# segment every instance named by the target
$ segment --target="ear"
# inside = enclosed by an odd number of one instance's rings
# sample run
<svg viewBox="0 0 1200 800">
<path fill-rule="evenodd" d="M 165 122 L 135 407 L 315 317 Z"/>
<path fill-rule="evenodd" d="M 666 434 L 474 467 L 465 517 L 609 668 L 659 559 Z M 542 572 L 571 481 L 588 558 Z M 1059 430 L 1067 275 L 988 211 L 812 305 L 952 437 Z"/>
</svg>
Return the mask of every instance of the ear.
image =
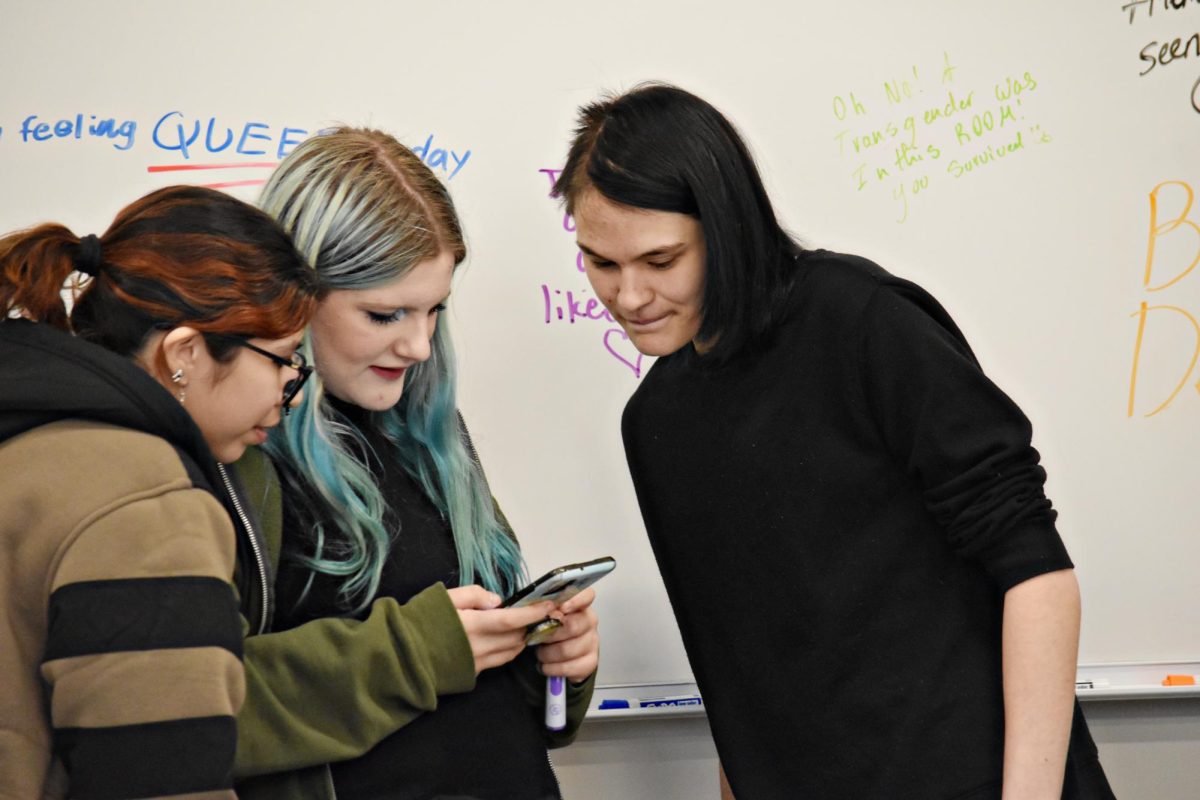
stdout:
<svg viewBox="0 0 1200 800">
<path fill-rule="evenodd" d="M 166 379 L 170 380 L 170 376 L 181 370 L 184 376 L 175 385 L 184 386 L 197 372 L 208 368 L 211 357 L 202 334 L 194 328 L 183 326 L 169 330 L 162 338 L 160 348 L 167 371 Z"/>
</svg>

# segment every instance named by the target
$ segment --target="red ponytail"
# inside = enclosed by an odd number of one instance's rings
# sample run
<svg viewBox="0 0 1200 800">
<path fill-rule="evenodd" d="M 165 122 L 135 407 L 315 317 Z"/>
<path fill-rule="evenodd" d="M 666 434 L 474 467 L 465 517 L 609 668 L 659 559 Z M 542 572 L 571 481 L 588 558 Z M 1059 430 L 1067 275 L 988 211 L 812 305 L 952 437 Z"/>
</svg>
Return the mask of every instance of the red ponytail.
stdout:
<svg viewBox="0 0 1200 800">
<path fill-rule="evenodd" d="M 17 313 L 39 322 L 44 322 L 64 330 L 69 330 L 68 314 L 62 294 L 67 277 L 76 269 L 75 261 L 79 248 L 80 239 L 64 226 L 52 223 L 0 237 L 0 308 L 8 314 Z"/>
</svg>

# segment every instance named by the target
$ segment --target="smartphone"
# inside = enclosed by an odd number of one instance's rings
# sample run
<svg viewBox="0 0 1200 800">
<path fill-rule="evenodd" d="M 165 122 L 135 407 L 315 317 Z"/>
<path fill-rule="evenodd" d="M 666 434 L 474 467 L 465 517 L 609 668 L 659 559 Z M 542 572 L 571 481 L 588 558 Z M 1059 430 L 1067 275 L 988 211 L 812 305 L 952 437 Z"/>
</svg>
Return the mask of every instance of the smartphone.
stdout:
<svg viewBox="0 0 1200 800">
<path fill-rule="evenodd" d="M 558 604 L 565 602 L 593 584 L 615 568 L 616 562 L 609 556 L 586 562 L 562 566 L 549 572 L 503 601 L 502 607 L 519 607 L 545 600 L 551 600 Z"/>
</svg>

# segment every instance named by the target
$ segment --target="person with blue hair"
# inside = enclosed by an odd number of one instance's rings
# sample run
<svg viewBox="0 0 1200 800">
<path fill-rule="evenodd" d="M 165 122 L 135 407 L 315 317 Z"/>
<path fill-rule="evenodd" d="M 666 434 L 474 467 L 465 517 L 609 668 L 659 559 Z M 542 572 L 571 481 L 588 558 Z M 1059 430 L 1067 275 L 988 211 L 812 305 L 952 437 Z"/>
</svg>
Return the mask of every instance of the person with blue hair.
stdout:
<svg viewBox="0 0 1200 800">
<path fill-rule="evenodd" d="M 523 582 L 524 570 L 518 543 L 496 504 L 456 404 L 454 354 L 446 326 L 439 323 L 455 269 L 467 255 L 460 224 L 447 190 L 411 150 L 379 130 L 341 128 L 303 142 L 280 164 L 263 190 L 262 205 L 291 234 L 325 292 L 307 336 L 317 373 L 297 410 L 261 452 L 252 452 L 238 464 L 248 504 L 262 516 L 264 541 L 277 575 L 241 601 L 250 634 L 246 641 L 247 700 L 240 716 L 236 774 L 240 796 L 557 798 L 561 795 L 545 749 L 572 741 L 591 697 L 599 647 L 592 589 L 557 608 L 547 603 L 516 609 L 497 606 Z M 544 726 L 544 676 L 568 677 L 568 725 L 557 733 Z M 525 648 L 525 628 L 550 614 L 561 619 L 562 627 L 538 648 Z"/>
</svg>

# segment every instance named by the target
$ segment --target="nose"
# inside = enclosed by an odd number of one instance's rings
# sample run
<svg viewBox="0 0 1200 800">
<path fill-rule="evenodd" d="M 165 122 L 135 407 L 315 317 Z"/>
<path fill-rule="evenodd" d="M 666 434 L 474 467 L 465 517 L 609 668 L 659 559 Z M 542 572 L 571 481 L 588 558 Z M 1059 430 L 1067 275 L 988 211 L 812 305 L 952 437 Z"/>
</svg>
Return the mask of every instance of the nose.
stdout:
<svg viewBox="0 0 1200 800">
<path fill-rule="evenodd" d="M 623 313 L 634 312 L 646 306 L 653 297 L 653 292 L 645 275 L 635 266 L 621 268 L 618 279 L 616 303 Z"/>
<path fill-rule="evenodd" d="M 397 337 L 393 344 L 393 352 L 402 358 L 416 362 L 425 362 L 431 355 L 431 339 L 434 333 L 434 323 L 432 317 L 421 317 L 414 315 L 400 324 Z"/>
</svg>

